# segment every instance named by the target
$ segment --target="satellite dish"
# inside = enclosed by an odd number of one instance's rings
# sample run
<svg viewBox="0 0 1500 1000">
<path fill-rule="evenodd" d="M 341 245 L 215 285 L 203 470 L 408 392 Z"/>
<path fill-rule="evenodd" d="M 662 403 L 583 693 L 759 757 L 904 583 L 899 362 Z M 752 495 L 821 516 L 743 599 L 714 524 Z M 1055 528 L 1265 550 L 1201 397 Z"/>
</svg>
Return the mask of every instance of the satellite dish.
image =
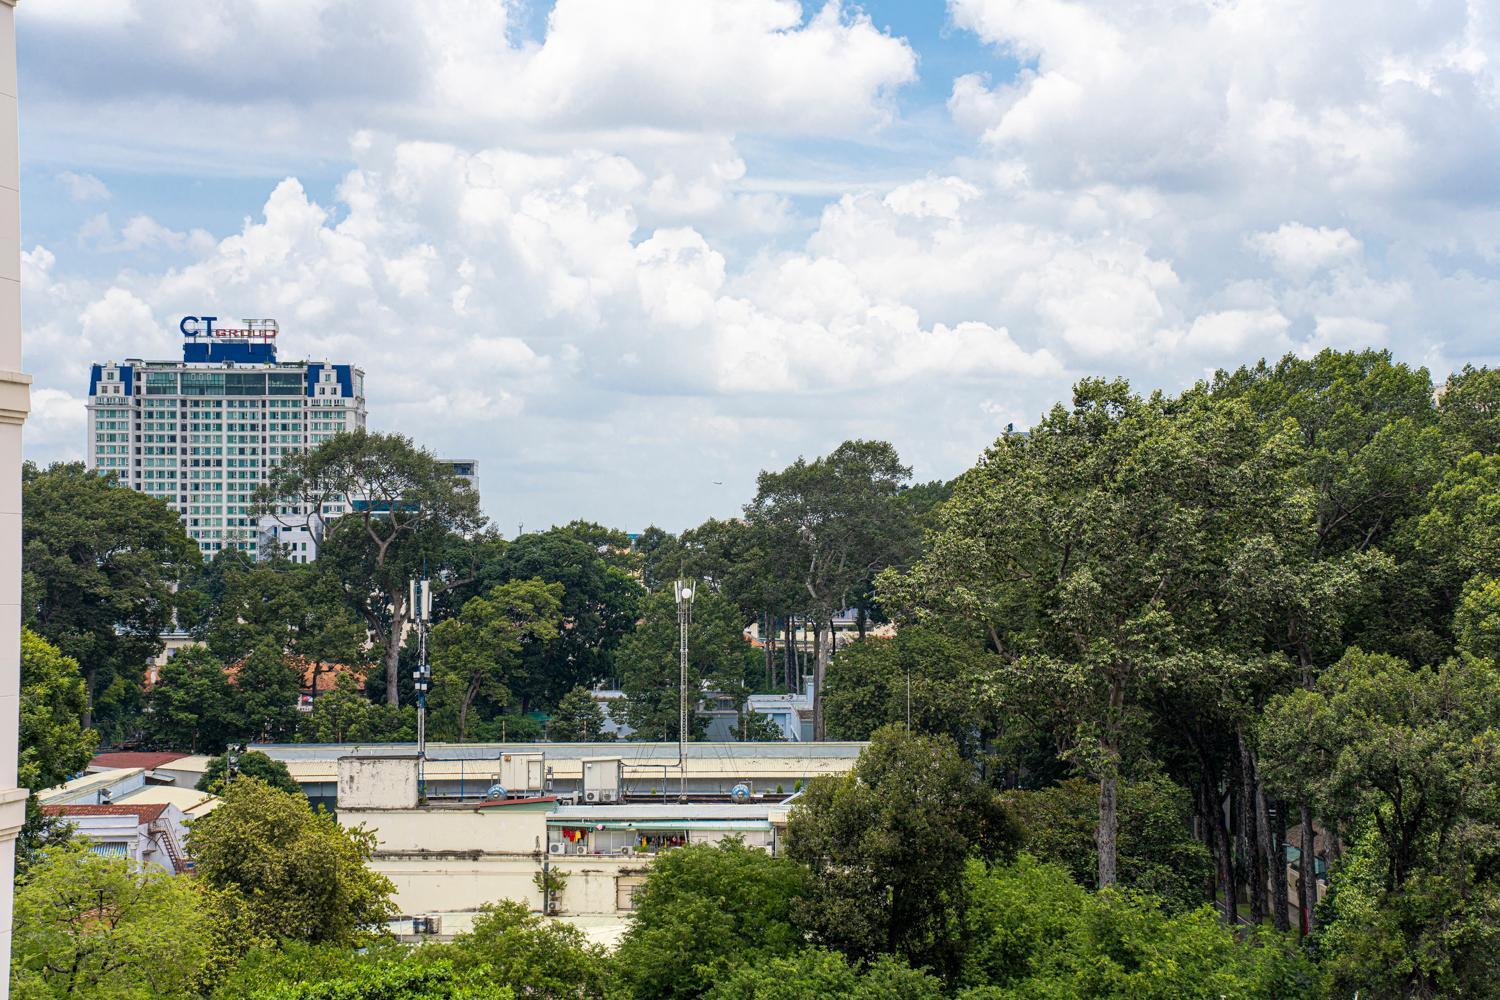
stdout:
<svg viewBox="0 0 1500 1000">
<path fill-rule="evenodd" d="M 507 796 L 507 791 L 505 787 L 499 783 L 495 783 L 488 787 L 486 794 L 487 798 L 492 800 L 505 799 Z"/>
</svg>

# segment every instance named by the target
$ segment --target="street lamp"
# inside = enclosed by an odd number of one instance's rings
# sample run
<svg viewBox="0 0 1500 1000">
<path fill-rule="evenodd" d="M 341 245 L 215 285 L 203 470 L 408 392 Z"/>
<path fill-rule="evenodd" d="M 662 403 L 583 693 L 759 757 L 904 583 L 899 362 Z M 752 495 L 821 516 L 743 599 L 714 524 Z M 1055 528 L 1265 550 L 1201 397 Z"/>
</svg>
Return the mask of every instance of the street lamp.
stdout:
<svg viewBox="0 0 1500 1000">
<path fill-rule="evenodd" d="M 687 773 L 685 753 L 689 722 L 688 697 L 688 632 L 696 586 L 694 580 L 678 579 L 674 584 L 679 632 L 680 701 L 679 708 L 679 762 L 681 769 L 680 801 L 686 801 L 686 785 Z"/>
</svg>

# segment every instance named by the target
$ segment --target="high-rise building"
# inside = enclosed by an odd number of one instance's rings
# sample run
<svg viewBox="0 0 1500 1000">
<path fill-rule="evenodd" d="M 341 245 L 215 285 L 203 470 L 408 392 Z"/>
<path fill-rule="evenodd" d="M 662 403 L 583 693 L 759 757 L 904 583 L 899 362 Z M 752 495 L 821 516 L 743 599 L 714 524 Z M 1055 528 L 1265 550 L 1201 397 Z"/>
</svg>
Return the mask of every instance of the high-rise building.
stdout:
<svg viewBox="0 0 1500 1000">
<path fill-rule="evenodd" d="M 277 323 L 273 320 L 245 320 L 235 328 L 216 327 L 217 317 L 189 317 L 179 324 L 185 338 L 183 361 L 128 360 L 93 364 L 89 386 L 87 464 L 93 470 L 116 473 L 121 483 L 164 500 L 179 514 L 185 529 L 207 559 L 224 549 L 236 549 L 262 557 L 268 536 L 251 515 L 252 493 L 284 456 L 309 450 L 339 432 L 365 427 L 364 371 L 350 364 L 276 361 Z M 303 551 L 292 556 L 305 562 L 316 553 Z M 335 516 L 344 512 L 330 509 L 322 513 Z"/>
</svg>

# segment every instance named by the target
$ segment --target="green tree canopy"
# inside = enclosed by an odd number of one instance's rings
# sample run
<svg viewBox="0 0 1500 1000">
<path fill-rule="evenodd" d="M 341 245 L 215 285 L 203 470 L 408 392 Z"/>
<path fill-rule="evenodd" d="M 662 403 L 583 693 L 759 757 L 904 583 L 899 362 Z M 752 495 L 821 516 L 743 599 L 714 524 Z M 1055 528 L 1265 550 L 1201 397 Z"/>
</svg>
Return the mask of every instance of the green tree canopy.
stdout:
<svg viewBox="0 0 1500 1000">
<path fill-rule="evenodd" d="M 544 998 L 548 1000 L 585 1000 L 604 997 L 610 979 L 607 955 L 601 946 L 590 944 L 580 929 L 560 921 L 546 920 L 529 912 L 524 904 L 507 900 L 488 906 L 475 919 L 471 929 L 440 950 L 442 958 L 451 962 L 457 972 L 483 971 L 491 983 L 512 989 L 517 996 Z"/>
<path fill-rule="evenodd" d="M 195 645 L 179 649 L 160 670 L 149 697 L 150 719 L 148 729 L 150 742 L 155 746 L 194 753 L 219 749 L 245 734 L 235 712 L 234 693 L 222 661 L 205 646 Z"/>
<path fill-rule="evenodd" d="M 1172 910 L 1194 909 L 1209 901 L 1206 892 L 1214 874 L 1205 844 L 1191 836 L 1192 805 L 1189 793 L 1165 777 L 1156 776 L 1122 783 L 1120 793 L 1119 884 L 1155 896 Z M 1026 850 L 1040 861 L 1062 865 L 1077 882 L 1092 887 L 1097 877 L 1097 847 L 1093 834 L 1097 819 L 1097 787 L 1084 779 L 1074 777 L 1042 790 L 1007 792 L 1003 797 L 1024 831 Z"/>
<path fill-rule="evenodd" d="M 439 589 L 454 586 L 477 571 L 471 566 L 459 567 L 477 552 L 466 540 L 484 527 L 486 521 L 471 485 L 403 435 L 377 434 L 361 429 L 338 434 L 307 453 L 287 456 L 256 491 L 255 513 L 300 518 L 313 511 L 311 526 L 320 541 L 320 561 L 337 572 L 351 601 L 361 609 L 384 654 L 385 694 L 389 705 L 399 704 L 399 656 L 401 640 L 412 610 L 408 607 L 408 581 L 425 567 Z M 331 505 L 346 511 L 335 518 L 323 518 L 319 513 Z"/>
<path fill-rule="evenodd" d="M 146 662 L 162 649 L 161 633 L 170 625 L 179 600 L 173 585 L 187 568 L 200 562 L 197 547 L 185 534 L 178 517 L 163 501 L 120 485 L 114 479 L 87 471 L 81 463 L 57 464 L 43 471 L 28 464 L 23 473 L 23 622 L 78 663 L 83 673 L 90 706 L 84 722 L 117 737 L 124 736 L 140 703 Z"/>
<path fill-rule="evenodd" d="M 814 668 L 814 735 L 818 740 L 824 738 L 822 695 L 832 640 L 828 630 L 832 614 L 852 606 L 875 573 L 896 564 L 915 530 L 897 497 L 911 477 L 911 468 L 902 464 L 896 450 L 887 441 L 846 441 L 828 455 L 809 462 L 801 458 L 780 472 L 761 471 L 755 498 L 744 508 L 748 522 L 758 533 L 774 576 L 799 591 L 797 609 L 809 612 L 819 637 Z"/>
<path fill-rule="evenodd" d="M 968 893 L 965 866 L 972 855 L 994 861 L 1013 851 L 1021 835 L 1008 811 L 945 737 L 910 734 L 894 726 L 877 731 L 850 773 L 813 779 L 793 808 L 788 826 L 786 853 L 811 871 L 809 891 L 794 907 L 799 922 L 819 941 L 859 961 L 889 952 L 950 979 L 956 974 L 962 953 L 962 924 Z"/>
<path fill-rule="evenodd" d="M 614 654 L 623 637 L 632 632 L 644 590 L 628 569 L 621 566 L 596 533 L 579 525 L 522 535 L 508 545 L 498 559 L 485 568 L 485 586 L 534 579 L 563 586 L 561 607 L 563 624 L 557 639 L 527 651 L 523 683 L 515 690 L 526 706 L 552 706 L 572 687 L 592 684 L 615 676 Z"/>
<path fill-rule="evenodd" d="M 651 866 L 613 963 L 622 985 L 631 996 L 643 998 L 698 997 L 737 965 L 791 953 L 802 943 L 802 934 L 791 920 L 791 903 L 804 890 L 805 874 L 798 865 L 732 839 L 715 846 L 700 845 L 673 849 L 658 856 Z"/>
<path fill-rule="evenodd" d="M 235 894 L 253 931 L 269 939 L 348 943 L 375 929 L 392 916 L 393 883 L 366 867 L 375 847 L 374 835 L 360 828 L 343 828 L 329 813 L 312 810 L 304 797 L 279 791 L 253 778 L 241 776 L 222 787 L 223 805 L 194 822 L 187 843 L 199 877 L 211 887 Z"/>
<path fill-rule="evenodd" d="M 441 622 L 432 630 L 430 658 L 433 669 L 433 690 L 431 702 L 434 712 L 453 717 L 458 740 L 467 740 L 470 709 L 481 697 L 498 712 L 510 706 L 513 688 L 523 681 L 525 654 L 558 638 L 563 585 L 532 579 L 508 581 L 467 602 L 456 617 Z"/>
<path fill-rule="evenodd" d="M 199 885 L 150 868 L 138 872 L 127 859 L 100 857 L 79 844 L 51 848 L 31 866 L 15 893 L 11 975 L 12 995 L 21 1000 L 73 997 L 115 1000 L 150 1000 L 198 996 L 196 987 L 211 958 L 210 912 Z"/>
<path fill-rule="evenodd" d="M 718 982 L 706 995 L 713 1000 L 812 1000 L 825 997 L 842 997 L 860 1000 L 938 1000 L 946 995 L 941 981 L 889 956 L 881 956 L 863 970 L 851 964 L 839 953 L 815 947 L 803 949 L 789 956 L 769 958 L 737 968 Z"/>
<path fill-rule="evenodd" d="M 560 701 L 548 725 L 547 733 L 550 740 L 558 742 L 582 742 L 597 741 L 605 738 L 602 732 L 606 716 L 588 688 L 579 686 L 568 692 Z"/>
<path fill-rule="evenodd" d="M 87 710 L 86 693 L 77 662 L 30 629 L 22 629 L 20 656 L 20 700 L 18 780 L 21 785 L 34 791 L 55 786 L 83 771 L 99 746 L 98 732 L 84 728 L 82 720 Z"/>
<path fill-rule="evenodd" d="M 301 787 L 291 776 L 285 764 L 259 751 L 236 751 L 234 780 L 241 776 L 255 779 L 274 789 L 293 795 L 302 795 Z M 228 768 L 227 755 L 221 754 L 210 759 L 196 786 L 198 790 L 221 794 L 225 785 Z"/>
</svg>

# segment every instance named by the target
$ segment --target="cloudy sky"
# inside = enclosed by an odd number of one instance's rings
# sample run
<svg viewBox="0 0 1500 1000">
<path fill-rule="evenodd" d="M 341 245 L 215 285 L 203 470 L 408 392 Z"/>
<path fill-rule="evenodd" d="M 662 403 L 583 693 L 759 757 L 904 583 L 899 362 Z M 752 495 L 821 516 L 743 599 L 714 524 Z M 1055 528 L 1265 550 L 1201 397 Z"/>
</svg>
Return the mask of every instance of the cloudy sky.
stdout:
<svg viewBox="0 0 1500 1000">
<path fill-rule="evenodd" d="M 1010 422 L 1024 427 L 1083 374 L 1125 374 L 1142 387 L 1180 388 L 1218 367 L 1326 347 L 1382 347 L 1437 374 L 1500 357 L 1500 2 L 1484 0 L 872 0 L 861 5 L 780 0 L 204 0 L 40 0 L 19 6 L 26 365 L 37 376 L 26 450 L 36 460 L 82 458 L 88 361 L 178 355 L 181 314 L 278 317 L 282 355 L 355 362 L 366 370 L 371 427 L 407 433 L 444 455 L 479 458 L 486 510 L 506 532 L 584 517 L 637 531 L 652 521 L 673 529 L 738 511 L 760 470 L 824 452 L 848 437 L 889 438 L 923 479 L 956 475 Z"/>
</svg>

